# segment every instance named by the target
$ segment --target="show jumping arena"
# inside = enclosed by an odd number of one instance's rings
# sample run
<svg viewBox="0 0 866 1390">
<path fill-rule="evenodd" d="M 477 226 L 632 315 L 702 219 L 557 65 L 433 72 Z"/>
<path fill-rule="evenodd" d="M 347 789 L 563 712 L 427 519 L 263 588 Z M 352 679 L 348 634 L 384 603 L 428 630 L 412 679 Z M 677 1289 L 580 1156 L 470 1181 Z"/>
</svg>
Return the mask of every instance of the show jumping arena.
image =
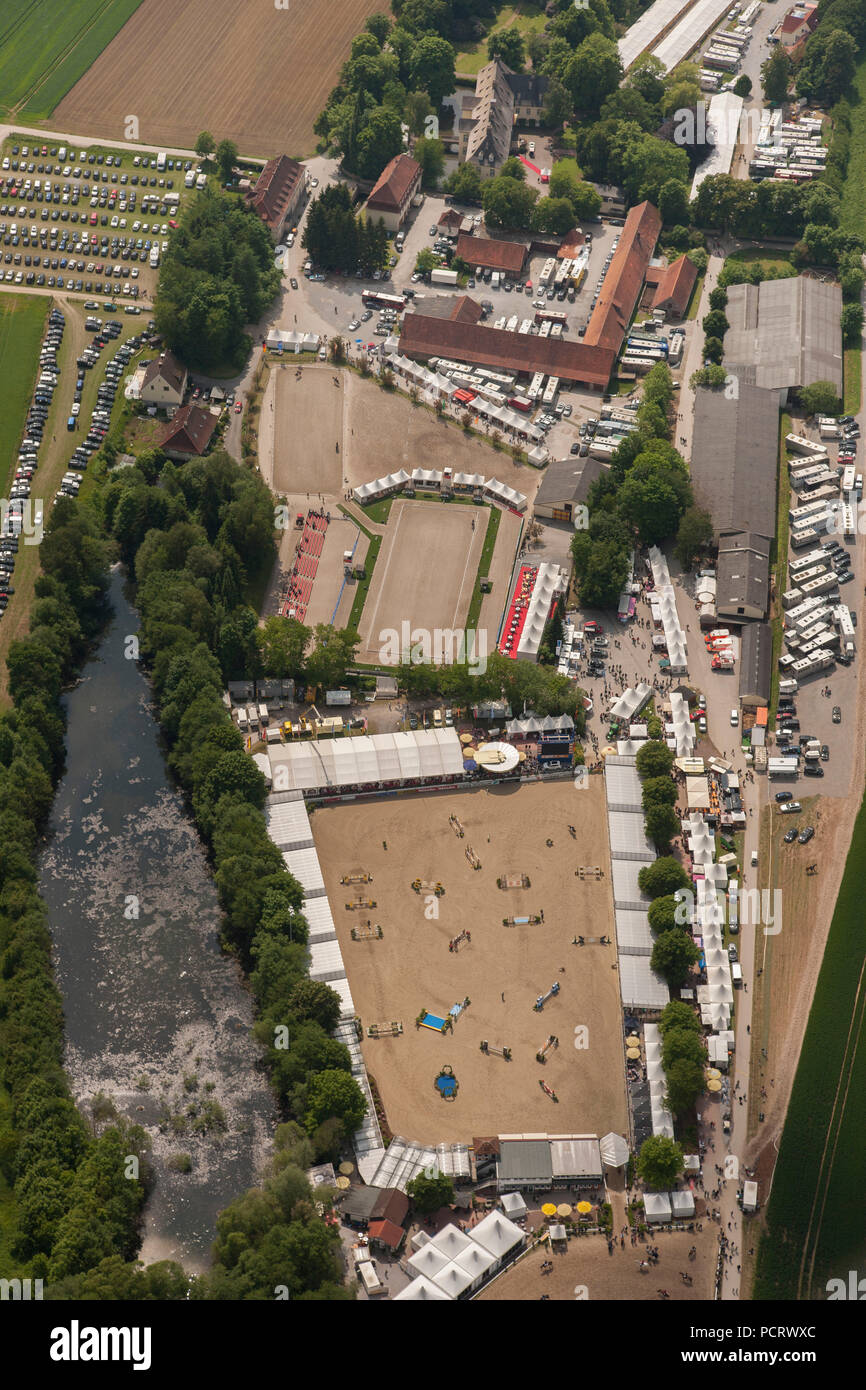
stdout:
<svg viewBox="0 0 866 1390">
<path fill-rule="evenodd" d="M 369 1073 L 376 1081 L 391 1131 L 422 1143 L 469 1142 L 473 1136 L 501 1133 L 628 1133 L 616 944 L 574 947 L 575 935 L 615 940 L 603 779 L 594 777 L 578 787 L 570 780 L 427 795 L 406 794 L 358 804 L 327 805 L 312 812 L 311 825 L 363 1036 L 362 1048 Z M 369 950 L 352 940 L 353 918 L 341 878 L 360 864 L 370 873 L 383 937 Z M 447 1106 L 431 1081 L 446 1066 L 460 1079 L 459 1092 Z M 368 1037 L 368 1025 L 399 1019 L 403 1031 Z M 575 870 L 586 864 L 604 866 L 603 877 L 579 879 Z M 415 881 L 444 887 L 442 894 L 414 890 Z M 532 886 L 498 887 L 497 880 L 520 883 L 525 875 Z M 460 837 L 448 819 L 456 814 L 464 833 Z M 474 870 L 468 850 L 482 863 Z M 458 949 L 448 948 L 468 930 Z"/>
</svg>

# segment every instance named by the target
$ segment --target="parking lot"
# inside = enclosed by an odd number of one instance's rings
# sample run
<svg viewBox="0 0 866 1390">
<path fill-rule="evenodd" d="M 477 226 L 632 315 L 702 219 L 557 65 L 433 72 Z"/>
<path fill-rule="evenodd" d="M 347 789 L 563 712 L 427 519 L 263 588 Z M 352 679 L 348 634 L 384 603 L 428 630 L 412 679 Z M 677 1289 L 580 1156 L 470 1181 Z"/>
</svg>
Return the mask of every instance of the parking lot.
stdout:
<svg viewBox="0 0 866 1390">
<path fill-rule="evenodd" d="M 133 149 L 30 144 L 22 137 L 12 136 L 4 143 L 0 163 L 0 280 L 18 287 L 115 296 L 150 304 L 155 289 L 158 261 L 164 253 L 184 199 L 191 194 L 184 181 L 195 162 L 136 153 Z"/>
</svg>

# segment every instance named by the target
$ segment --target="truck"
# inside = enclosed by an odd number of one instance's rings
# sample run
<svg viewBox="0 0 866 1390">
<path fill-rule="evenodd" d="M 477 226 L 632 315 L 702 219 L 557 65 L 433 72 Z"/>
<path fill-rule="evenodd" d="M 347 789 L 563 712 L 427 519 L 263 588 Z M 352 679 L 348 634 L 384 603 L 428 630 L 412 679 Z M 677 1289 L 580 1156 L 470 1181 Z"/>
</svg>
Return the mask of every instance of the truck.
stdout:
<svg viewBox="0 0 866 1390">
<path fill-rule="evenodd" d="M 431 284 L 456 286 L 458 282 L 458 274 L 456 270 L 440 269 L 438 268 L 431 271 L 430 278 Z"/>
<path fill-rule="evenodd" d="M 161 172 L 165 171 L 167 157 L 165 152 L 159 152 L 157 155 L 157 160 L 156 162 L 157 170 Z"/>
<path fill-rule="evenodd" d="M 350 705 L 352 701 L 352 692 L 348 689 L 341 688 L 327 691 L 325 699 L 326 705 L 333 706 L 341 706 Z"/>
<path fill-rule="evenodd" d="M 796 777 L 798 773 L 798 759 L 794 757 L 769 757 L 767 765 L 768 778 L 775 779 Z"/>
<path fill-rule="evenodd" d="M 819 452 L 826 454 L 827 452 L 826 446 L 818 445 L 813 441 L 806 438 L 790 433 L 785 437 L 786 448 L 790 452 L 806 454 L 811 454 Z"/>
<path fill-rule="evenodd" d="M 501 285 L 501 275 L 499 271 L 493 271 L 491 279 L 491 290 L 498 290 Z"/>
</svg>

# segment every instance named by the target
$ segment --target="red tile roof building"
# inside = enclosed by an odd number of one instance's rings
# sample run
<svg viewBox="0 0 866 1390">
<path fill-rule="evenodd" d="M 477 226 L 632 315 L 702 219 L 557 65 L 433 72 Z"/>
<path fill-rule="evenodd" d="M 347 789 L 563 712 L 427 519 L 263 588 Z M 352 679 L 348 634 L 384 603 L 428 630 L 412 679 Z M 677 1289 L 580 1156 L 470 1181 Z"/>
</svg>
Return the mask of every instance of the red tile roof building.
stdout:
<svg viewBox="0 0 866 1390">
<path fill-rule="evenodd" d="M 649 201 L 630 209 L 620 236 L 619 243 L 603 282 L 598 301 L 587 326 L 584 343 L 589 346 L 606 348 L 614 353 L 618 353 L 638 302 L 651 257 L 663 224 L 658 211 Z"/>
<path fill-rule="evenodd" d="M 528 254 L 527 248 L 520 243 L 472 236 L 462 234 L 458 237 L 455 255 L 471 267 L 477 266 L 499 271 L 508 276 L 520 276 Z"/>
<path fill-rule="evenodd" d="M 177 406 L 182 403 L 187 383 L 187 369 L 169 350 L 165 350 L 159 357 L 148 363 L 145 369 L 140 390 L 140 398 L 146 403 L 166 407 Z"/>
<path fill-rule="evenodd" d="M 657 286 L 651 302 L 652 309 L 664 309 L 668 315 L 674 318 L 682 318 L 686 312 L 693 289 L 698 277 L 698 271 L 693 262 L 684 254 L 663 269 L 657 281 Z"/>
<path fill-rule="evenodd" d="M 513 371 L 526 375 L 542 372 L 558 376 L 563 382 L 573 382 L 600 389 L 607 387 L 616 358 L 616 352 L 604 347 L 588 347 L 583 342 L 526 334 L 517 334 L 487 326 L 431 316 L 416 312 L 404 315 L 399 344 L 399 351 L 408 357 L 423 359 L 438 356 L 505 371 Z"/>
<path fill-rule="evenodd" d="M 258 213 L 268 227 L 275 242 L 279 242 L 285 230 L 287 223 L 291 225 L 303 197 L 306 187 L 306 170 L 303 164 L 287 156 L 283 155 L 267 161 L 254 187 L 245 196 L 246 204 Z"/>
<path fill-rule="evenodd" d="M 381 217 L 388 231 L 396 231 L 405 219 L 413 198 L 420 188 L 422 172 L 420 164 L 407 154 L 403 153 L 394 157 L 386 166 L 367 199 L 367 215 L 377 220 Z"/>
<path fill-rule="evenodd" d="M 183 461 L 202 455 L 210 442 L 217 424 L 217 415 L 190 402 L 178 410 L 163 432 L 158 442 L 158 447 L 171 458 Z"/>
</svg>

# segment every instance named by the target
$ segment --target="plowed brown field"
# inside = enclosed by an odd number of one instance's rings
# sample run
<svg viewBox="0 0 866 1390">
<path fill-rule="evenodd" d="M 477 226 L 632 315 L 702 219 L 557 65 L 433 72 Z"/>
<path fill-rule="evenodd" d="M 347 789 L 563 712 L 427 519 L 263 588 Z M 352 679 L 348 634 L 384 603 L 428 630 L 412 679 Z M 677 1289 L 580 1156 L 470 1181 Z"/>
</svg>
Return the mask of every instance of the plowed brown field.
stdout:
<svg viewBox="0 0 866 1390">
<path fill-rule="evenodd" d="M 139 139 L 145 144 L 191 149 L 199 132 L 208 128 L 216 139 L 232 138 L 243 154 L 269 156 L 279 153 L 310 155 L 316 146 L 312 126 L 366 17 L 384 8 L 380 0 L 286 0 L 288 9 L 277 9 L 272 0 L 185 0 L 146 0 L 57 108 L 52 119 L 57 128 L 121 140 L 130 114 L 139 118 Z"/>
</svg>

